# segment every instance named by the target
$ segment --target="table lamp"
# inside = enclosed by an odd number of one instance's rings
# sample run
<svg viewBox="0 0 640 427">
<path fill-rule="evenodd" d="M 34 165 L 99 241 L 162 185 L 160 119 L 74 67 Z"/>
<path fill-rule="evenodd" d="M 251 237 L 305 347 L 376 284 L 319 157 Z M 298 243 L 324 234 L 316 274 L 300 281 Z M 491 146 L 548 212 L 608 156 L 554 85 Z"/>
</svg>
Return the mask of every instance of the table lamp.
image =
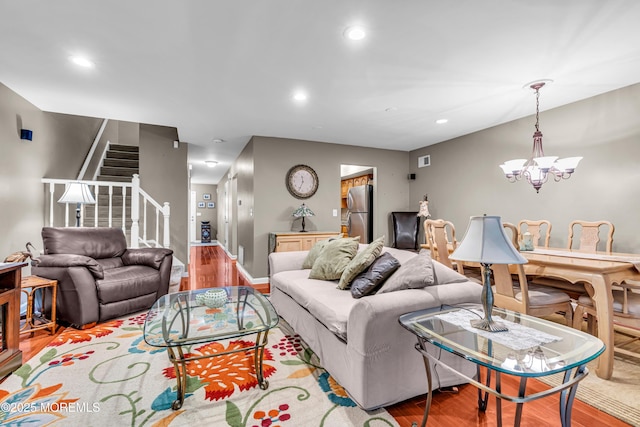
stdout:
<svg viewBox="0 0 640 427">
<path fill-rule="evenodd" d="M 492 332 L 505 331 L 509 329 L 502 324 L 495 322 L 491 318 L 494 300 L 491 285 L 491 264 L 523 264 L 528 262 L 512 244 L 504 229 L 500 216 L 484 216 L 472 216 L 462 241 L 457 248 L 449 257 L 454 260 L 480 263 L 483 269 L 483 286 L 481 296 L 485 318 L 471 321 L 471 325 L 476 328 Z"/>
<path fill-rule="evenodd" d="M 76 226 L 80 227 L 80 210 L 82 204 L 95 204 L 96 200 L 92 194 L 88 185 L 80 182 L 70 182 L 67 186 L 63 195 L 58 201 L 58 203 L 76 203 Z"/>
<path fill-rule="evenodd" d="M 302 217 L 302 228 L 301 232 L 306 232 L 305 227 L 305 217 L 309 217 L 314 216 L 314 214 L 304 203 L 293 212 L 292 216 L 297 218 Z"/>
</svg>

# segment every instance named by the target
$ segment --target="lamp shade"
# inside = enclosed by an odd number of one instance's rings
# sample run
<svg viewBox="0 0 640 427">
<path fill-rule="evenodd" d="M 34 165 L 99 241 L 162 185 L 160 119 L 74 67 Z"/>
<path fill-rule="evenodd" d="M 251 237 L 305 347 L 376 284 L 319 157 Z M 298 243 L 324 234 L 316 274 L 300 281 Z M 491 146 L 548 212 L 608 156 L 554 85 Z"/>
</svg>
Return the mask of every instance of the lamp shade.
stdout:
<svg viewBox="0 0 640 427">
<path fill-rule="evenodd" d="M 314 214 L 304 203 L 294 211 L 292 215 L 294 217 L 309 217 L 314 216 Z"/>
<path fill-rule="evenodd" d="M 95 204 L 96 201 L 90 190 L 89 186 L 87 184 L 79 182 L 71 182 L 67 186 L 63 195 L 58 201 L 58 203 L 72 203 L 91 204 Z"/>
<path fill-rule="evenodd" d="M 486 264 L 523 264 L 528 262 L 512 244 L 504 229 L 500 216 L 484 216 L 474 216 L 470 218 L 469 224 L 462 241 L 458 247 L 450 256 L 451 259 L 456 260 L 481 263 Z"/>
</svg>

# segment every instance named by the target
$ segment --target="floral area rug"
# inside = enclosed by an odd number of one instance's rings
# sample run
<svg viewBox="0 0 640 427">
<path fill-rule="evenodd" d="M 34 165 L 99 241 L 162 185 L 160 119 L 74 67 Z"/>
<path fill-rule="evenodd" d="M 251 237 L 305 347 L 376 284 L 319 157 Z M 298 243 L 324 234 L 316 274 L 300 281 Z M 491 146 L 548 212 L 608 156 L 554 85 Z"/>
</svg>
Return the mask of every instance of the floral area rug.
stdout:
<svg viewBox="0 0 640 427">
<path fill-rule="evenodd" d="M 264 372 L 269 384 L 267 391 L 259 388 L 253 366 L 253 350 L 188 362 L 187 396 L 181 410 L 171 410 L 171 404 L 176 396 L 175 372 L 164 349 L 147 346 L 143 338 L 143 327 L 146 313 L 107 322 L 87 330 L 65 330 L 47 347 L 7 378 L 0 386 L 0 426 L 197 426 L 201 425 L 241 427 L 310 426 L 397 426 L 396 421 L 384 409 L 368 412 L 358 408 L 345 392 L 319 364 L 316 355 L 282 323 L 271 331 L 264 356 Z M 245 338 L 192 346 L 190 353 L 212 354 L 252 345 Z"/>
</svg>

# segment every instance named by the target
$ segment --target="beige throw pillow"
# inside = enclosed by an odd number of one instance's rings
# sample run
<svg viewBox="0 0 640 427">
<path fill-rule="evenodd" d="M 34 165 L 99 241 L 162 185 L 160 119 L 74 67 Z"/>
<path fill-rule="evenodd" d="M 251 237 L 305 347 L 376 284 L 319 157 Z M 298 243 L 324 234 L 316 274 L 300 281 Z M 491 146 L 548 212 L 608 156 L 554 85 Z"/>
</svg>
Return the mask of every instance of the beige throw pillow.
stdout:
<svg viewBox="0 0 640 427">
<path fill-rule="evenodd" d="M 315 261 L 311 270 L 309 277 L 310 279 L 331 280 L 339 280 L 343 272 L 346 267 L 356 254 L 359 242 L 359 236 L 352 238 L 343 238 L 330 241 L 326 244 Z"/>
<path fill-rule="evenodd" d="M 379 294 L 389 292 L 406 289 L 418 289 L 435 284 L 435 278 L 433 268 L 433 263 L 429 251 L 423 249 L 418 255 L 410 259 L 400 266 L 386 281 L 382 287 L 378 292 Z"/>
<path fill-rule="evenodd" d="M 338 289 L 344 290 L 349 288 L 354 278 L 370 266 L 381 253 L 384 243 L 384 235 L 374 241 L 362 250 L 358 252 L 345 268 L 340 278 Z"/>
</svg>

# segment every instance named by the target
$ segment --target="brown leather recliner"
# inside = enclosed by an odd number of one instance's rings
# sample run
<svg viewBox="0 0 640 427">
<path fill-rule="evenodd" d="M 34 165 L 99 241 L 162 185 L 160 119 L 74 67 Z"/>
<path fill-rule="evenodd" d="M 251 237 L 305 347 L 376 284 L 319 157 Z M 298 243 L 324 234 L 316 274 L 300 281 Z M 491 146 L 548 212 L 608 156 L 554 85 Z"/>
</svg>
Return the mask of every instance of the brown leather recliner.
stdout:
<svg viewBox="0 0 640 427">
<path fill-rule="evenodd" d="M 75 327 L 79 327 L 96 322 L 101 322 L 117 317 L 147 309 L 161 296 L 167 294 L 172 264 L 172 250 L 161 248 L 150 248 L 128 249 L 125 236 L 120 228 L 87 228 L 43 227 L 42 232 L 44 254 L 34 259 L 32 265 L 32 274 L 58 281 L 57 300 L 57 315 L 58 319 Z"/>
</svg>

